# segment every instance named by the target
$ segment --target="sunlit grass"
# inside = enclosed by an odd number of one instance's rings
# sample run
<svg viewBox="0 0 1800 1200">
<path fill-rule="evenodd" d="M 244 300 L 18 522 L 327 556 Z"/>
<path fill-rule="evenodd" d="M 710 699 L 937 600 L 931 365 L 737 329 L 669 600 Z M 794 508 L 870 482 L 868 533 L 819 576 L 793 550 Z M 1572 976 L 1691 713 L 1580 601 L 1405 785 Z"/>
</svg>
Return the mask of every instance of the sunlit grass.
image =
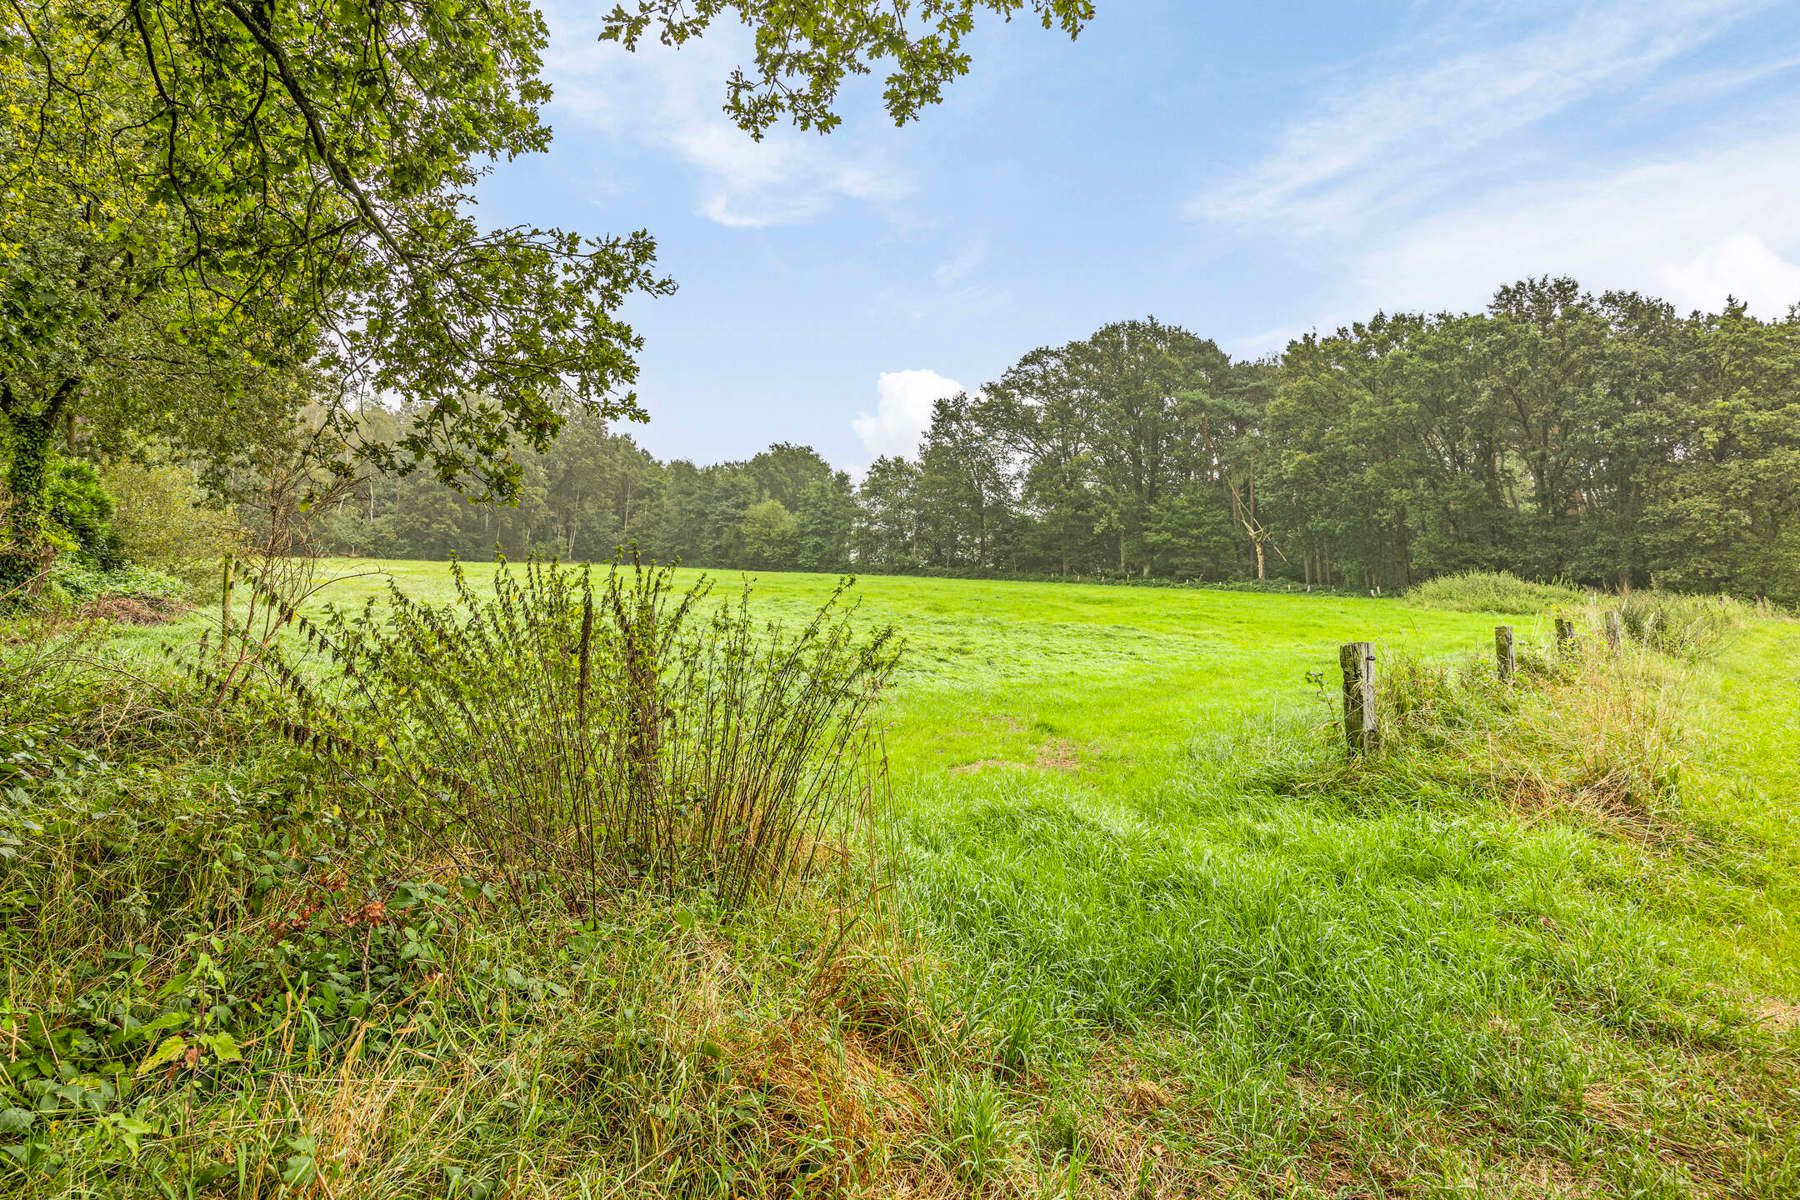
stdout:
<svg viewBox="0 0 1800 1200">
<path fill-rule="evenodd" d="M 498 1180 L 513 1194 L 1072 1194 L 1793 1195 L 1800 1192 L 1800 815 L 1800 625 L 1754 617 L 1708 657 L 1689 660 L 1632 648 L 1616 661 L 1586 640 L 1579 665 L 1556 667 L 1549 615 L 1514 617 L 1524 660 L 1545 665 L 1510 692 L 1486 678 L 1495 617 L 1367 599 L 1172 589 L 864 578 L 858 620 L 898 626 L 910 652 L 884 707 L 894 792 L 892 849 L 874 914 L 838 945 L 819 945 L 804 909 L 766 920 L 634 907 L 589 933 L 490 934 L 448 956 L 446 978 L 510 967 L 563 991 L 470 993 L 351 1071 L 335 1049 L 297 1071 L 279 1137 L 310 1127 L 368 1144 L 335 1193 L 396 1195 L 450 1178 Z M 1365 639 L 1430 713 L 1376 761 L 1348 766 L 1335 733 L 1337 647 Z M 441 564 L 334 562 L 326 598 L 357 605 L 391 578 L 419 598 L 449 595 Z M 771 573 L 756 580 L 756 605 L 775 619 L 798 620 L 831 590 L 833 577 Z M 375 1132 L 347 1116 L 373 1104 L 392 1127 Z M 139 655 L 178 629 L 123 634 Z M 187 1136 L 210 1146 L 224 1135 L 202 1123 Z"/>
</svg>

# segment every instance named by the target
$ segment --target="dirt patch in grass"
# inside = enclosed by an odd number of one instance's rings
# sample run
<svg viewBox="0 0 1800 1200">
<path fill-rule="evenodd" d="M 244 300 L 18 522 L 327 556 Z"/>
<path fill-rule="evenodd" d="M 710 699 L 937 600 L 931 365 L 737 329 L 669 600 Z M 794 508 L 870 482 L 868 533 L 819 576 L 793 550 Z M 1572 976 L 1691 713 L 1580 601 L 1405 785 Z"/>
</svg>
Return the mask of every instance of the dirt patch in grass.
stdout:
<svg viewBox="0 0 1800 1200">
<path fill-rule="evenodd" d="M 1786 1033 L 1800 1028 L 1800 1004 L 1771 998 L 1760 998 L 1752 1003 L 1751 1012 L 1759 1022 L 1774 1031 Z"/>
<path fill-rule="evenodd" d="M 989 770 L 1035 771 L 1071 774 L 1080 772 L 1084 766 L 1080 750 L 1074 743 L 1066 739 L 1054 739 L 1038 746 L 1031 764 L 1011 759 L 985 758 L 950 767 L 949 773 L 958 776 L 974 775 Z"/>
<path fill-rule="evenodd" d="M 1081 770 L 1083 764 L 1077 747 L 1066 739 L 1056 739 L 1039 746 L 1036 755 L 1036 767 L 1040 770 L 1074 773 Z"/>
</svg>

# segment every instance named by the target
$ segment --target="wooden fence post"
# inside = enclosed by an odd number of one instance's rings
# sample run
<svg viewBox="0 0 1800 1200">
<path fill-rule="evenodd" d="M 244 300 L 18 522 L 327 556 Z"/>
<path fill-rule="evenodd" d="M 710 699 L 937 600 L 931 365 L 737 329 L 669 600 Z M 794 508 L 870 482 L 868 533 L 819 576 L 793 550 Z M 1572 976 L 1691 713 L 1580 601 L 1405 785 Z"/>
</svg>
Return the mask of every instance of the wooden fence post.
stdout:
<svg viewBox="0 0 1800 1200">
<path fill-rule="evenodd" d="M 1556 641 L 1559 654 L 1568 655 L 1573 651 L 1575 644 L 1575 632 L 1573 620 L 1565 617 L 1557 617 L 1555 621 Z"/>
<path fill-rule="evenodd" d="M 1495 647 L 1497 674 L 1501 682 L 1510 683 L 1514 679 L 1516 672 L 1516 663 L 1514 629 L 1509 625 L 1495 626 Z"/>
<path fill-rule="evenodd" d="M 1609 610 L 1604 615 L 1604 633 L 1610 651 L 1616 653 L 1620 651 L 1623 639 L 1622 620 L 1619 612 L 1615 610 Z"/>
<path fill-rule="evenodd" d="M 1354 642 L 1342 645 L 1340 652 L 1340 663 L 1343 675 L 1344 717 L 1348 751 L 1353 756 L 1375 750 L 1378 736 L 1375 688 L 1375 657 L 1373 644 L 1369 642 Z"/>
</svg>

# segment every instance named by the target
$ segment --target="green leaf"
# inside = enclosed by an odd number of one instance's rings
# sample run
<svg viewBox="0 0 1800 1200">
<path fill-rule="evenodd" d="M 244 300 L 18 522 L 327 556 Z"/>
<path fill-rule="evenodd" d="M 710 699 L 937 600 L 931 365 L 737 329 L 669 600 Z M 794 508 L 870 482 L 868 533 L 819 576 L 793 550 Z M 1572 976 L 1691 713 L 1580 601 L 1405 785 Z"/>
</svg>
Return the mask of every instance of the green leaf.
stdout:
<svg viewBox="0 0 1800 1200">
<path fill-rule="evenodd" d="M 218 1062 L 242 1062 L 241 1048 L 232 1035 L 226 1032 L 219 1032 L 200 1036 L 199 1040 Z"/>
<path fill-rule="evenodd" d="M 136 1073 L 141 1076 L 174 1062 L 183 1056 L 189 1048 L 189 1043 L 183 1035 L 172 1035 L 162 1041 L 152 1053 L 139 1066 Z"/>
</svg>

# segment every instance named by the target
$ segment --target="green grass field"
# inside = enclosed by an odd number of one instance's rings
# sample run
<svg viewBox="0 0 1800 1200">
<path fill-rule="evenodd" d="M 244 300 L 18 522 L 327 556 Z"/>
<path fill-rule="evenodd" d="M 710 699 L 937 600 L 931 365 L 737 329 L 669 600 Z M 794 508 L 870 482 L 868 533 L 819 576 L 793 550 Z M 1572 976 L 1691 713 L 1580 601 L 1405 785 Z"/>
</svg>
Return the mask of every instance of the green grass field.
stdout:
<svg viewBox="0 0 1800 1200">
<path fill-rule="evenodd" d="M 1800 623 L 1754 615 L 1693 661 L 1635 648 L 1501 696 L 1481 680 L 1496 622 L 1514 623 L 1530 661 L 1548 657 L 1551 617 L 1424 610 L 1399 601 L 1149 588 L 865 578 L 856 620 L 900 629 L 909 650 L 884 709 L 894 819 L 878 914 L 836 941 L 819 934 L 816 909 L 715 921 L 703 911 L 625 904 L 613 925 L 578 933 L 465 925 L 432 977 L 527 980 L 429 995 L 402 986 L 296 1050 L 293 980 L 243 1008 L 252 1085 L 144 1090 L 143 1174 L 79 1118 L 64 1119 L 58 1166 L 25 1194 L 132 1193 L 221 1162 L 218 1187 L 331 1195 L 1617 1195 L 1800 1196 Z M 1395 745 L 1373 762 L 1347 766 L 1337 734 L 1337 647 L 1367 639 L 1411 690 Z M 34 934 L 7 934 L 9 1012 L 54 1011 L 118 939 L 56 941 L 44 918 Z M 336 562 L 328 599 L 354 604 L 392 579 L 414 596 L 449 594 L 442 564 Z M 164 973 L 237 911 L 184 894 L 177 917 L 150 922 Z M 776 573 L 756 580 L 756 605 L 776 619 L 803 620 L 835 580 Z M 113 652 L 135 658 L 202 622 L 119 633 Z M 57 887 L 81 887 L 83 858 L 52 855 Z"/>
</svg>

